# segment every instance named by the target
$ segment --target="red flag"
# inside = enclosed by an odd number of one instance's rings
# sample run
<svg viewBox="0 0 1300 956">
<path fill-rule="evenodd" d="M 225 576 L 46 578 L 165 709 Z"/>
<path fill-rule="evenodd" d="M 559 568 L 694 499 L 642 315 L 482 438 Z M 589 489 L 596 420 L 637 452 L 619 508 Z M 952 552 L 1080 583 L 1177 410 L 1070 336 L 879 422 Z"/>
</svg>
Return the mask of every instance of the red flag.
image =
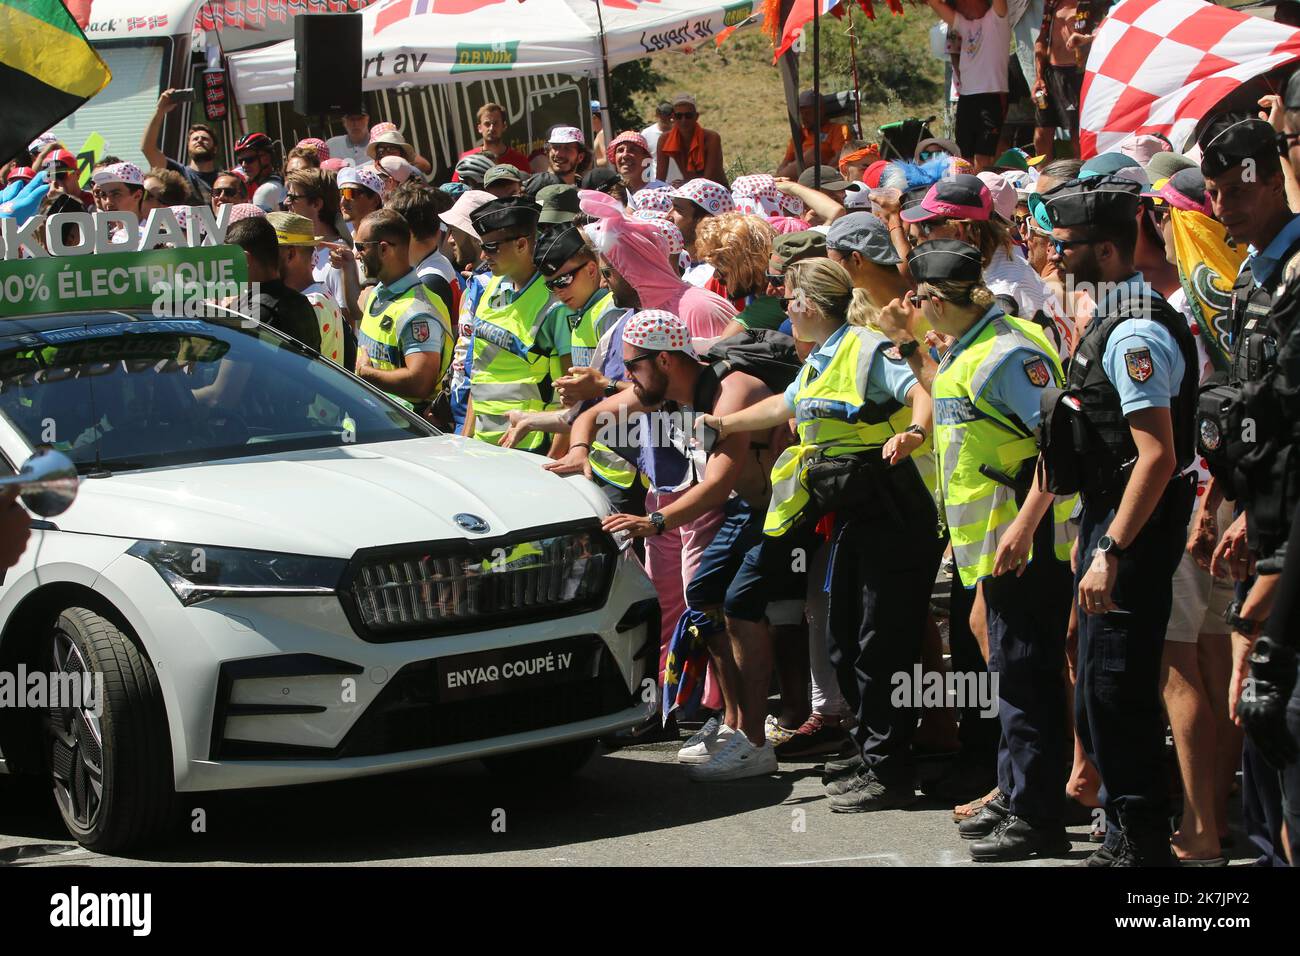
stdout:
<svg viewBox="0 0 1300 956">
<path fill-rule="evenodd" d="M 1228 94 L 1255 77 L 1300 58 L 1300 31 L 1274 22 L 1197 0 L 1122 0 L 1100 24 L 1087 61 L 1080 103 L 1080 151 L 1084 159 L 1109 150 L 1132 133 L 1160 133 L 1170 138 L 1176 149 L 1185 147 L 1198 122 Z"/>
</svg>

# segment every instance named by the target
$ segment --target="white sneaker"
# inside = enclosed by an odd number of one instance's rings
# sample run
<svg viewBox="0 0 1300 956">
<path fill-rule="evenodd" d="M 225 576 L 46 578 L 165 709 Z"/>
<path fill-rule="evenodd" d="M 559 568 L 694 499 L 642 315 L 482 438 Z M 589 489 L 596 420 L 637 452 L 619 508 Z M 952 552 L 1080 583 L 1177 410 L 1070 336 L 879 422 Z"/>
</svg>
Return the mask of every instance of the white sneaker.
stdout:
<svg viewBox="0 0 1300 956">
<path fill-rule="evenodd" d="M 707 762 L 712 756 L 720 751 L 735 733 L 733 729 L 711 717 L 702 729 L 686 741 L 677 754 L 677 762 L 685 764 L 702 764 Z"/>
<path fill-rule="evenodd" d="M 761 747 L 755 747 L 742 732 L 734 732 L 725 744 L 708 762 L 688 767 L 686 772 L 691 779 L 699 781 L 714 781 L 731 780 L 774 773 L 778 770 L 778 764 L 772 743 L 765 741 Z"/>
</svg>

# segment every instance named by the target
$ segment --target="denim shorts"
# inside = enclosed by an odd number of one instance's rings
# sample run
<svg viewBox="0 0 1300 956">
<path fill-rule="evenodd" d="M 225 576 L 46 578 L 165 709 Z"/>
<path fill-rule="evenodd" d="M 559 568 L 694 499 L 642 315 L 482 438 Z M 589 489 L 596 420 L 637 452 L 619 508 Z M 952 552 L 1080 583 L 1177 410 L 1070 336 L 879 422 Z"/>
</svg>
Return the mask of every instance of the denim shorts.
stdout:
<svg viewBox="0 0 1300 956">
<path fill-rule="evenodd" d="M 695 573 L 685 592 L 686 603 L 691 609 L 702 610 L 722 607 L 729 587 L 736 575 L 748 550 L 761 540 L 764 513 L 755 511 L 740 496 L 730 498 L 724 507 L 724 519 L 711 542 L 703 552 Z"/>
</svg>

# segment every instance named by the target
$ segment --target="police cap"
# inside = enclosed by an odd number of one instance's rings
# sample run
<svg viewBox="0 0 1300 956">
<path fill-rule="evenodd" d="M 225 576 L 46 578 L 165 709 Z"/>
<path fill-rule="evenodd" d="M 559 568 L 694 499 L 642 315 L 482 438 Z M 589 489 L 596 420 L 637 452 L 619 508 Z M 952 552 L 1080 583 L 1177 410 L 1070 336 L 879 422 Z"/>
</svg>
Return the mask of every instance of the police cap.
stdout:
<svg viewBox="0 0 1300 956">
<path fill-rule="evenodd" d="M 1120 222 L 1131 221 L 1136 217 L 1140 201 L 1141 187 L 1134 181 L 1116 176 L 1101 175 L 1083 179 L 1074 179 L 1061 183 L 1042 194 L 1042 202 L 1053 227 L 1107 227 Z"/>
<path fill-rule="evenodd" d="M 497 230 L 522 230 L 528 233 L 536 229 L 540 208 L 526 197 L 510 197 L 485 203 L 472 213 L 471 222 L 476 232 L 480 237 Z"/>
<path fill-rule="evenodd" d="M 1248 160 L 1276 156 L 1276 134 L 1269 123 L 1256 117 L 1228 123 L 1214 123 L 1206 130 L 1201 143 L 1202 154 L 1201 169 L 1206 177 L 1217 177 L 1232 167 L 1240 166 Z"/>
<path fill-rule="evenodd" d="M 975 282 L 980 280 L 983 268 L 983 260 L 979 248 L 959 240 L 939 239 L 922 243 L 913 249 L 908 257 L 909 271 L 916 282 L 937 282 L 946 281 Z"/>
<path fill-rule="evenodd" d="M 569 260 L 575 255 L 587 248 L 579 228 L 572 226 L 567 226 L 552 229 L 544 233 L 538 242 L 534 257 L 534 261 L 539 271 L 545 276 L 549 277 L 553 275 Z"/>
</svg>

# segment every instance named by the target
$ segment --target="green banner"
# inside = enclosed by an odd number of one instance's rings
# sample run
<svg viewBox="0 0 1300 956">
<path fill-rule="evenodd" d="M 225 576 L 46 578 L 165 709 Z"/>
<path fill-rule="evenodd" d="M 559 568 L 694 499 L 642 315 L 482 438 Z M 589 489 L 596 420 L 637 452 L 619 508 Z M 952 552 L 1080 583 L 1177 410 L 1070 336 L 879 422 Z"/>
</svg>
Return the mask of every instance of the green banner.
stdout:
<svg viewBox="0 0 1300 956">
<path fill-rule="evenodd" d="M 175 315 L 178 307 L 247 293 L 247 263 L 242 250 L 235 245 L 27 259 L 0 262 L 0 318 L 86 310 L 119 309 L 150 309 L 162 315 Z"/>
<path fill-rule="evenodd" d="M 486 70 L 509 69 L 517 62 L 519 41 L 480 44 L 458 43 L 455 60 L 450 69 L 451 74 Z"/>
</svg>

